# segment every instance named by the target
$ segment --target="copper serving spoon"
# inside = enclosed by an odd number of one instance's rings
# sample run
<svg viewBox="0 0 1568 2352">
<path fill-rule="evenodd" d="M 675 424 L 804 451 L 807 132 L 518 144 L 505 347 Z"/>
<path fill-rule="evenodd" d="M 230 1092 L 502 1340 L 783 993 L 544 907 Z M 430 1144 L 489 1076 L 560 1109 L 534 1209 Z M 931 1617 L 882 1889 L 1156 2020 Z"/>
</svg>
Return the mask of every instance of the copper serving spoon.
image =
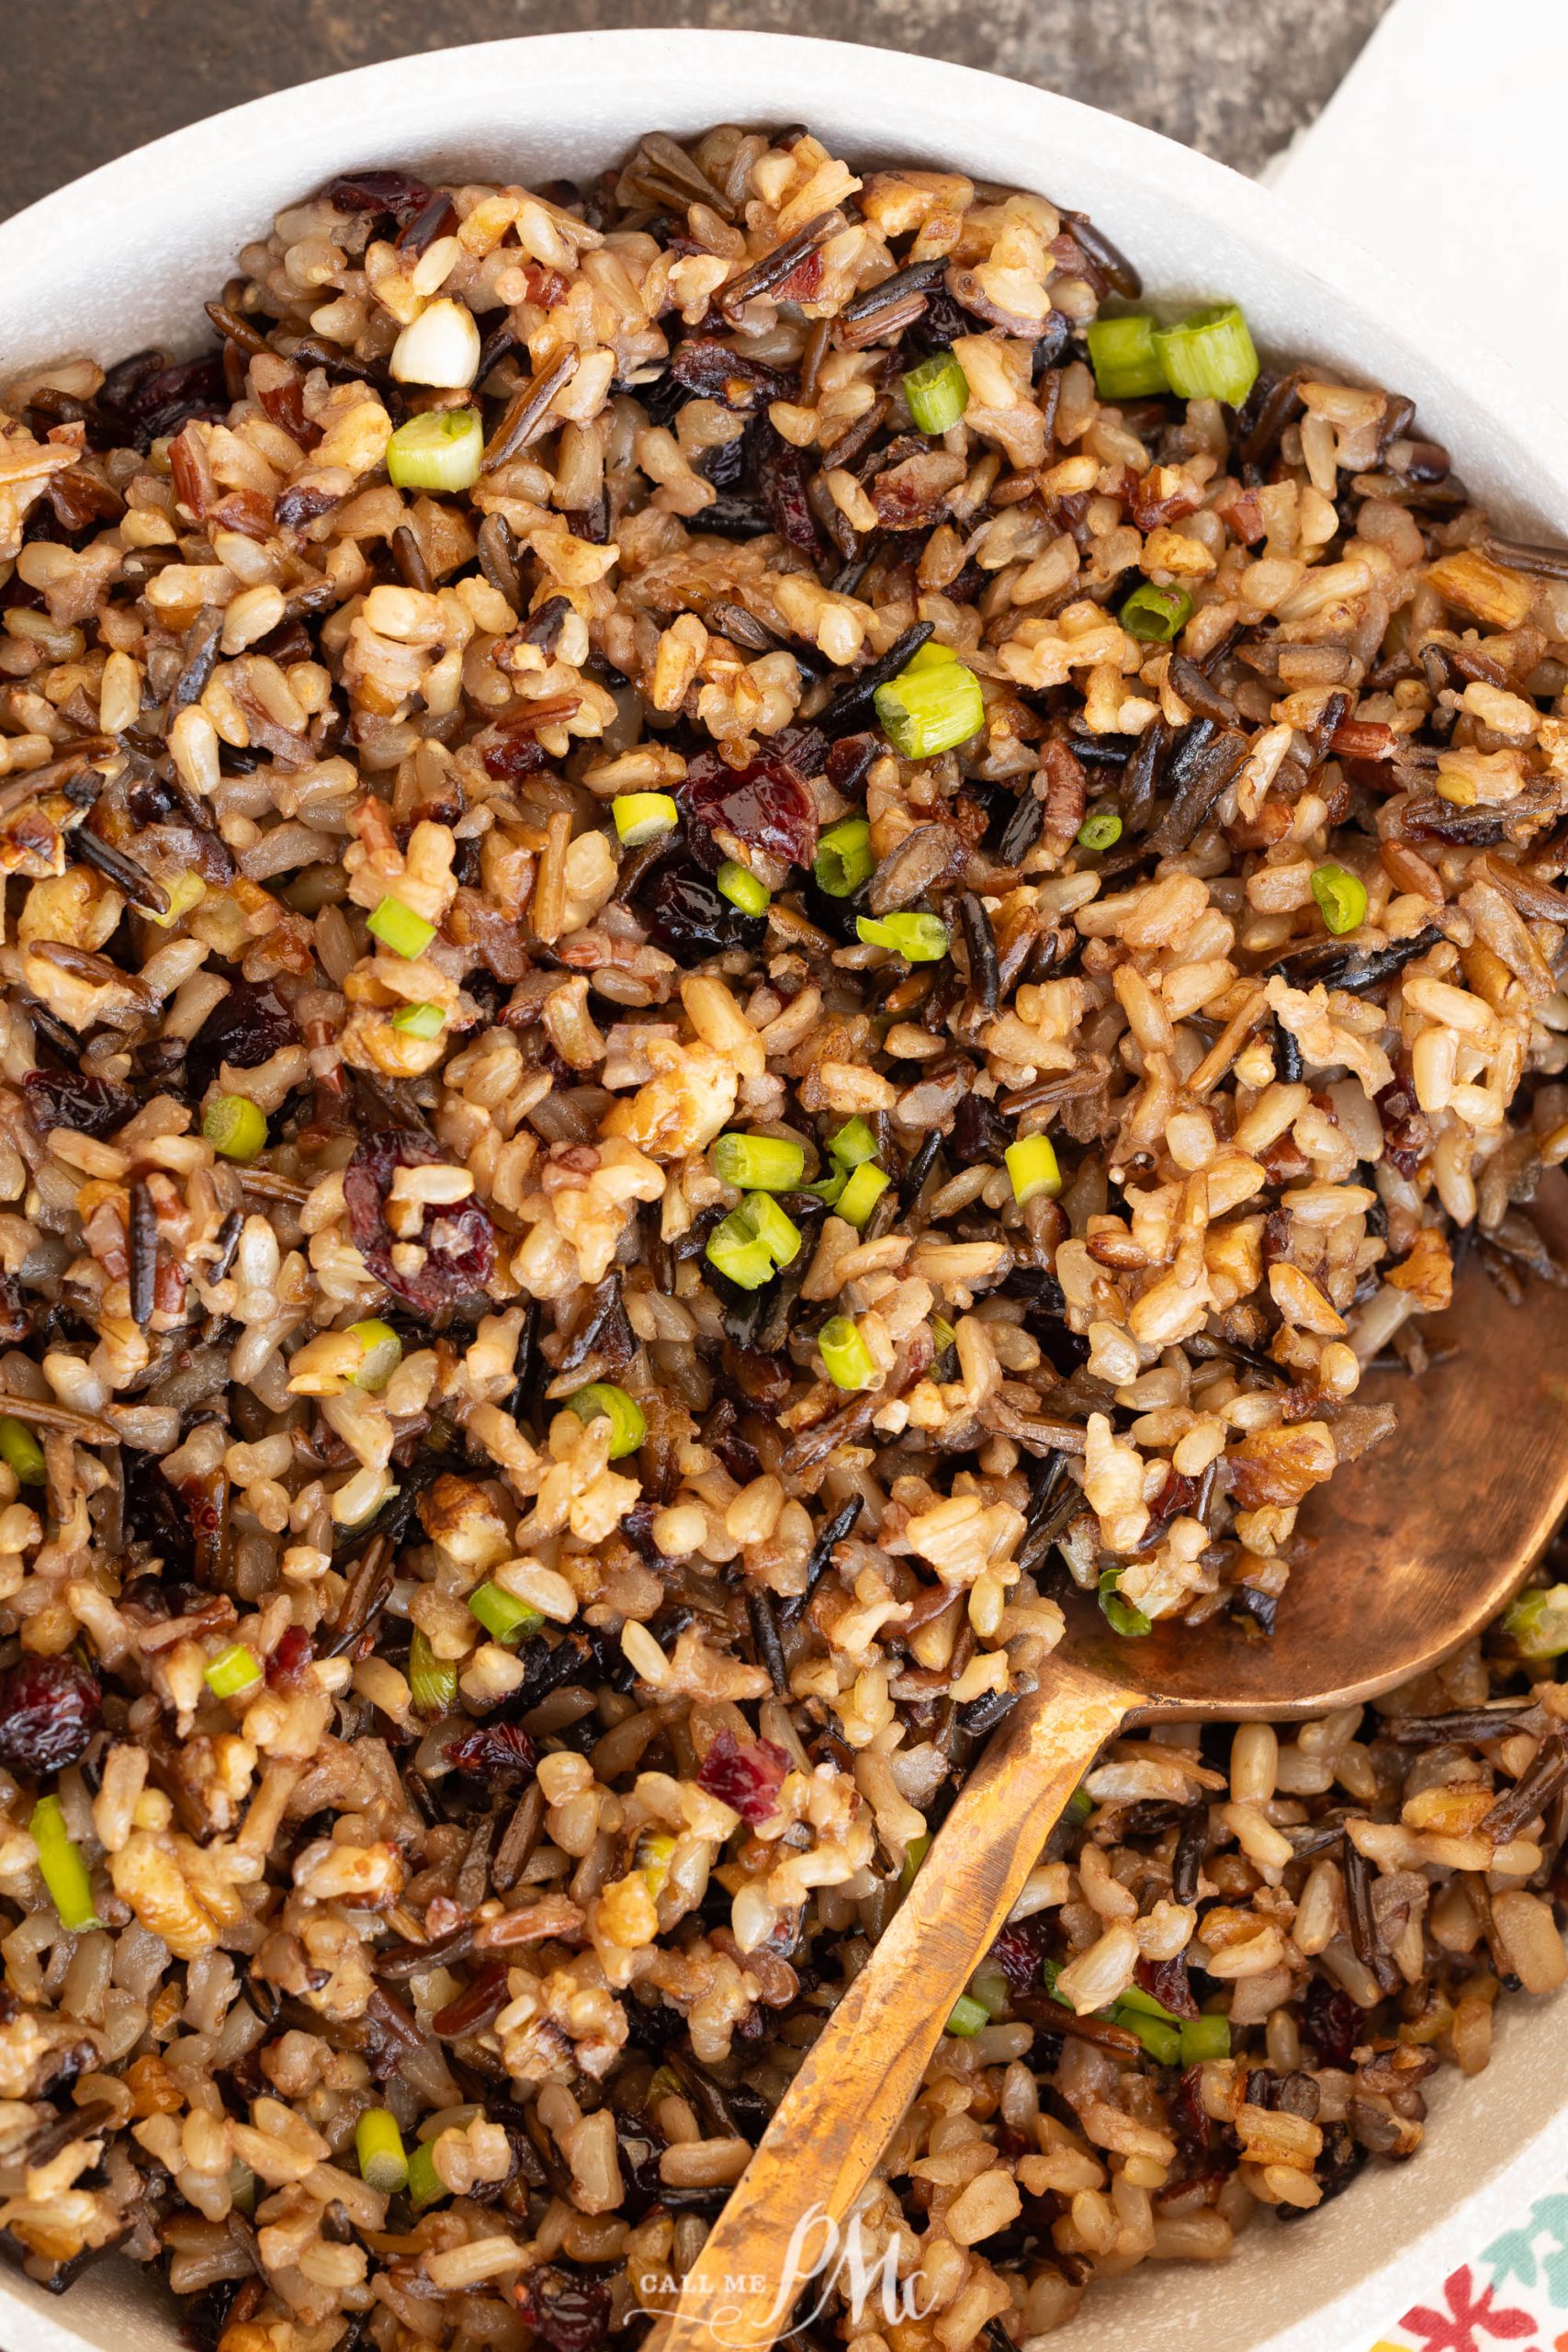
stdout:
<svg viewBox="0 0 1568 2352">
<path fill-rule="evenodd" d="M 866 2185 L 920 2082 L 952 2007 L 1007 1917 L 1057 1818 L 1101 1746 L 1127 1725 L 1152 1722 L 1304 1718 L 1371 1698 L 1433 1666 L 1496 1615 L 1529 1572 L 1568 1504 L 1568 1300 L 1539 1280 L 1510 1307 L 1472 1258 L 1457 1279 L 1451 1309 L 1424 1328 L 1439 1360 L 1420 1378 L 1369 1378 L 1362 1397 L 1395 1402 L 1400 1420 L 1393 1438 L 1335 1477 L 1302 1519 L 1318 1548 L 1292 1575 L 1271 1641 L 1252 1638 L 1226 1619 L 1122 1641 L 1087 1607 L 1046 1665 L 1039 1690 L 1017 1704 L 969 1776 L 901 1906 L 799 2070 L 686 2279 L 660 2352 L 759 2352 L 789 2326 L 793 2280 L 823 2247 L 820 2226 L 799 2229 L 814 2212 L 841 2222 Z M 1568 1183 L 1554 1174 L 1543 1186 L 1537 1218 L 1554 1255 L 1568 1246 Z"/>
</svg>

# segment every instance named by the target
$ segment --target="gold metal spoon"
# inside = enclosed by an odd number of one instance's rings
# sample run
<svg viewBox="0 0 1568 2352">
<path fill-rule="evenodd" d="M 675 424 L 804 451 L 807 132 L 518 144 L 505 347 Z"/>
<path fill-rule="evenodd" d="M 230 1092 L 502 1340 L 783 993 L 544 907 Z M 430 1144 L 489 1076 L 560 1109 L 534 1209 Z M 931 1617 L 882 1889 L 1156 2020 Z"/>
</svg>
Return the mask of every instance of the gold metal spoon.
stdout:
<svg viewBox="0 0 1568 2352">
<path fill-rule="evenodd" d="M 1453 1307 L 1425 1328 L 1438 1359 L 1421 1378 L 1369 1378 L 1361 1396 L 1397 1405 L 1396 1433 L 1325 1487 L 1301 1520 L 1317 1547 L 1292 1576 L 1272 1640 L 1258 1640 L 1225 1619 L 1195 1630 L 1159 1626 L 1145 1640 L 1118 1640 L 1093 1609 L 1077 1617 L 1032 1693 L 998 1729 L 953 1806 L 903 1904 L 801 2067 L 686 2279 L 660 2352 L 759 2352 L 789 2325 L 794 2281 L 822 2246 L 821 2229 L 796 2232 L 816 2212 L 843 2222 L 919 2087 L 953 2004 L 1003 1923 L 1057 1818 L 1102 1744 L 1133 1723 L 1310 1717 L 1375 1696 L 1430 1668 L 1491 1621 L 1526 1577 L 1568 1504 L 1568 1298 L 1539 1281 L 1511 1307 L 1472 1258 L 1456 1281 Z M 1537 1219 L 1555 1256 L 1568 1248 L 1568 1183 L 1553 1175 L 1542 1188 Z"/>
</svg>

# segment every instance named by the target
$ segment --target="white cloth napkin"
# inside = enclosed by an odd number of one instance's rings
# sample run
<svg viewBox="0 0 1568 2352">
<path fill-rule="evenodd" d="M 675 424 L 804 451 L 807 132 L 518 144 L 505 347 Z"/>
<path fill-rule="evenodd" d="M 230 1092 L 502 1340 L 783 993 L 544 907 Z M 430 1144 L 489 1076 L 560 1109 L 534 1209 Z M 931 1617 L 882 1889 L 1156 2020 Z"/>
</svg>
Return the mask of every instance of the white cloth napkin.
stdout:
<svg viewBox="0 0 1568 2352">
<path fill-rule="evenodd" d="M 1365 246 L 1452 318 L 1457 357 L 1467 338 L 1479 337 L 1514 363 L 1540 395 L 1568 410 L 1568 209 L 1564 201 L 1564 88 L 1568 82 L 1568 6 L 1563 0 L 1396 0 L 1322 116 L 1265 169 L 1262 177 L 1283 197 Z"/>
</svg>

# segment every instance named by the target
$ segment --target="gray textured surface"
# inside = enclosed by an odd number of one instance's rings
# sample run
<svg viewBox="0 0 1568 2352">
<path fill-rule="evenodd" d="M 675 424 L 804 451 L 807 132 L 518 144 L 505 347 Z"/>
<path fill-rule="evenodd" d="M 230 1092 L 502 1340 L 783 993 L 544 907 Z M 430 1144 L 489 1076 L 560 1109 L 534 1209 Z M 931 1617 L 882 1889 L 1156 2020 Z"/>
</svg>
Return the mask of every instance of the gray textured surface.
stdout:
<svg viewBox="0 0 1568 2352">
<path fill-rule="evenodd" d="M 1389 0 L 0 0 L 0 217 L 142 141 L 252 96 L 401 53 L 533 32 L 681 23 L 825 35 L 940 56 L 1038 84 L 1128 116 L 1250 172 L 1318 112 Z"/>
</svg>

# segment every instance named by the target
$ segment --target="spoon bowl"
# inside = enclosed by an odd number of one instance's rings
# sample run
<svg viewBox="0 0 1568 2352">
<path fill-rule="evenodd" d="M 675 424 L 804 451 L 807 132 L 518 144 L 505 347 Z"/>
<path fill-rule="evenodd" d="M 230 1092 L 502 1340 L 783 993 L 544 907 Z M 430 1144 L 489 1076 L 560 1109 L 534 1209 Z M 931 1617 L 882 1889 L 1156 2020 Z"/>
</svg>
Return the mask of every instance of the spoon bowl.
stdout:
<svg viewBox="0 0 1568 2352">
<path fill-rule="evenodd" d="M 1309 1554 L 1295 1568 L 1270 1638 L 1223 1616 L 1192 1629 L 1172 1620 L 1138 1640 L 1116 1636 L 1086 1595 L 1069 1604 L 1067 1636 L 972 1770 L 899 1909 L 799 2070 L 686 2280 L 660 2352 L 761 2352 L 787 2326 L 797 2280 L 863 2190 L 919 2083 L 954 2003 L 1004 1922 L 1058 1817 L 1102 1745 L 1132 1724 L 1304 1718 L 1371 1699 L 1431 1668 L 1482 1631 L 1524 1581 L 1568 1504 L 1568 1314 L 1557 1287 L 1534 1278 L 1510 1306 L 1472 1250 L 1456 1276 L 1452 1306 L 1423 1327 L 1431 1359 L 1423 1374 L 1369 1374 L 1358 1400 L 1393 1403 L 1400 1418 L 1393 1434 L 1317 1492 L 1301 1514 Z M 1535 1219 L 1554 1258 L 1568 1256 L 1568 1182 L 1555 1172 L 1543 1182 Z"/>
</svg>

